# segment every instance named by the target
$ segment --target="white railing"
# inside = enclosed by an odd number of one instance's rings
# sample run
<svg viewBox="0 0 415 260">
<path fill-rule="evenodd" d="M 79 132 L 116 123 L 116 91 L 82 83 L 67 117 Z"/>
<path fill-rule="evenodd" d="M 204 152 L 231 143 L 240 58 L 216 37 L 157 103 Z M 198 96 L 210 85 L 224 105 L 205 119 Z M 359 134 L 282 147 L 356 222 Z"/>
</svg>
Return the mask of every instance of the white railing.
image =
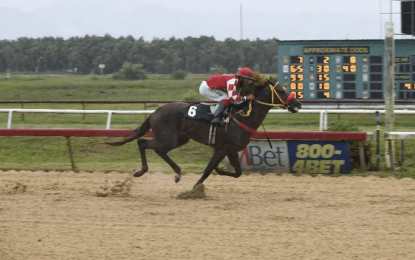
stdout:
<svg viewBox="0 0 415 260">
<path fill-rule="evenodd" d="M 107 120 L 106 129 L 110 129 L 111 125 L 112 115 L 115 114 L 142 114 L 144 115 L 153 113 L 156 110 L 87 110 L 65 109 L 0 109 L 0 113 L 8 113 L 7 129 L 11 129 L 13 113 L 55 113 L 78 114 L 107 114 Z M 327 130 L 328 126 L 328 114 L 375 114 L 377 110 L 381 114 L 385 114 L 385 110 L 355 109 L 334 109 L 330 110 L 316 109 L 303 109 L 299 110 L 300 114 L 320 114 L 319 127 L 320 131 Z M 415 114 L 415 110 L 394 110 L 394 114 Z M 276 109 L 272 109 L 268 112 L 271 114 L 276 114 L 291 113 L 286 110 Z"/>
<path fill-rule="evenodd" d="M 385 132 L 384 134 L 386 139 L 402 139 L 400 140 L 407 139 L 415 139 L 415 132 L 401 132 L 396 131 L 392 132 Z"/>
<path fill-rule="evenodd" d="M 404 140 L 407 139 L 415 139 L 415 132 L 404 132 L 395 131 L 391 132 L 385 132 L 384 135 L 386 146 L 386 150 L 385 154 L 387 166 L 394 170 L 396 169 L 395 164 L 396 163 L 395 158 L 395 145 L 391 144 L 393 140 L 399 140 L 400 142 L 400 151 L 397 164 L 403 169 L 405 169 L 404 160 Z"/>
<path fill-rule="evenodd" d="M 324 105 L 306 104 L 302 104 L 302 108 L 305 109 L 318 109 L 322 110 L 341 109 L 347 110 L 350 109 L 359 109 L 378 110 L 383 110 L 385 109 L 385 105 L 368 104 L 354 105 L 338 104 L 340 105 Z M 415 109 L 415 105 L 403 105 L 395 104 L 394 107 L 396 109 Z"/>
<path fill-rule="evenodd" d="M 76 114 L 107 114 L 107 120 L 106 129 L 110 129 L 112 114 L 151 114 L 155 110 L 84 110 L 64 109 L 0 109 L 0 113 L 3 112 L 8 113 L 7 129 L 11 129 L 12 123 L 12 117 L 14 112 L 25 113 L 55 113 Z"/>
</svg>

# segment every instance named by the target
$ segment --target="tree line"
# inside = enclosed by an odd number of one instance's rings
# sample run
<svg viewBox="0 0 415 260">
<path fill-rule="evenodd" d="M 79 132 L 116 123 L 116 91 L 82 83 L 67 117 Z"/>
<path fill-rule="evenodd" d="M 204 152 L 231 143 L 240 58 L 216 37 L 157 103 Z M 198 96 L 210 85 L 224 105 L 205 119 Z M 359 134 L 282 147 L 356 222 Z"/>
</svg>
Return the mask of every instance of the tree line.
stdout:
<svg viewBox="0 0 415 260">
<path fill-rule="evenodd" d="M 208 36 L 194 37 L 161 39 L 155 38 L 151 41 L 146 41 L 142 38 L 136 39 L 131 36 L 115 38 L 107 34 L 103 36 L 95 36 L 73 37 L 66 39 L 59 37 L 30 38 L 22 37 L 15 40 L 0 40 L 0 72 L 58 71 L 56 72 L 69 71 L 83 74 L 100 73 L 99 64 L 105 64 L 104 74 L 108 74 L 118 71 L 126 61 L 136 64 L 141 64 L 146 73 L 168 74 L 178 71 L 186 71 L 192 73 L 235 73 L 239 67 L 246 66 L 264 73 L 275 73 L 277 69 L 277 43 L 276 39 L 237 40 L 230 38 L 220 41 Z"/>
</svg>

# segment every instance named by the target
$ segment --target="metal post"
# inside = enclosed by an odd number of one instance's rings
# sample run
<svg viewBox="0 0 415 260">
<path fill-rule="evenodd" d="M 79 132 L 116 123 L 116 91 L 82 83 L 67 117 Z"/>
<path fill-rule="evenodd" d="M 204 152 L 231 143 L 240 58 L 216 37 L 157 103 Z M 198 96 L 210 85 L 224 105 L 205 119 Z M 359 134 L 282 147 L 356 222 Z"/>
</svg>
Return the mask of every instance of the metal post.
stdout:
<svg viewBox="0 0 415 260">
<path fill-rule="evenodd" d="M 365 158 L 364 143 L 365 142 L 361 141 L 359 143 L 359 151 L 360 159 L 361 171 L 366 171 L 366 163 Z"/>
<path fill-rule="evenodd" d="M 376 146 L 377 144 L 376 151 L 376 167 L 377 171 L 379 171 L 380 163 L 380 128 L 380 112 L 378 111 L 376 111 L 376 122 L 377 126 L 376 131 Z"/>
<path fill-rule="evenodd" d="M 240 43 L 241 65 L 241 69 L 244 65 L 244 64 L 243 45 L 242 47 L 243 40 L 243 34 L 242 19 L 243 21 L 242 16 L 242 4 L 240 4 Z"/>
<path fill-rule="evenodd" d="M 404 140 L 403 137 L 400 141 L 400 157 L 401 167 L 403 171 L 405 169 L 404 162 Z"/>
<path fill-rule="evenodd" d="M 86 104 L 82 103 L 82 109 L 85 110 L 85 105 Z M 83 120 L 85 120 L 85 113 L 83 113 Z"/>
<path fill-rule="evenodd" d="M 21 114 L 22 121 L 24 121 L 24 113 Z M 19 103 L 21 104 L 21 108 L 24 109 L 24 107 L 23 103 Z"/>
<path fill-rule="evenodd" d="M 387 139 L 388 146 L 387 144 L 387 146 L 392 150 L 388 152 L 390 153 L 389 161 L 390 167 L 390 168 L 393 172 L 395 169 L 395 161 L 394 152 L 392 144 L 392 138 L 391 138 Z"/>
<path fill-rule="evenodd" d="M 395 97 L 394 88 L 394 47 L 395 49 L 394 42 L 394 28 L 393 23 L 386 23 L 386 27 L 385 50 L 385 107 L 386 111 L 385 116 L 386 114 L 385 121 L 385 131 L 393 131 L 394 125 L 394 95 Z"/>
<path fill-rule="evenodd" d="M 386 23 L 385 38 L 385 86 L 385 131 L 390 132 L 394 130 L 394 95 L 395 97 L 394 88 L 394 30 L 394 26 L 392 22 Z M 389 152 L 385 153 L 385 157 L 386 161 L 394 162 L 392 159 L 394 155 L 393 152 L 393 147 L 386 147 L 385 151 Z M 386 142 L 386 146 L 393 145 L 392 141 Z M 394 169 L 394 165 L 390 165 L 391 169 Z"/>
<path fill-rule="evenodd" d="M 106 129 L 110 129 L 111 122 L 112 116 L 112 111 L 108 112 L 107 122 Z"/>
<path fill-rule="evenodd" d="M 70 137 L 66 137 L 67 141 L 68 151 L 71 161 L 72 170 L 76 170 L 75 161 L 74 161 L 72 149 L 71 144 Z"/>
<path fill-rule="evenodd" d="M 8 118 L 7 129 L 10 129 L 11 128 L 12 120 L 13 110 L 10 110 L 9 113 Z"/>
</svg>

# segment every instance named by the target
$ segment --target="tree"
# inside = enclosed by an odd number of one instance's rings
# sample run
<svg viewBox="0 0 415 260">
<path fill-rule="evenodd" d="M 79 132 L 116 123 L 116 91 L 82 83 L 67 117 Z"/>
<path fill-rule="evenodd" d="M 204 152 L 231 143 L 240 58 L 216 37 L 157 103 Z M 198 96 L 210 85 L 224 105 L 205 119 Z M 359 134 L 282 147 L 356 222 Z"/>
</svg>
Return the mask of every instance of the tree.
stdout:
<svg viewBox="0 0 415 260">
<path fill-rule="evenodd" d="M 121 69 L 113 74 L 113 79 L 146 79 L 147 75 L 141 64 L 132 64 L 131 62 L 125 61 Z"/>
<path fill-rule="evenodd" d="M 235 73 L 241 65 L 257 69 L 264 73 L 275 73 L 277 69 L 276 55 L 277 45 L 276 39 L 264 40 L 257 39 L 253 41 L 247 40 L 240 41 L 230 38 L 220 41 L 211 36 L 191 37 L 180 39 L 173 37 L 166 39 L 155 38 L 149 42 L 145 41 L 142 37 L 137 40 L 131 36 L 115 38 L 108 34 L 104 36 L 86 35 L 82 37 L 72 37 L 68 39 L 48 37 L 34 39 L 23 37 L 13 41 L 4 40 L 0 41 L 0 71 L 12 70 L 25 71 L 34 71 L 37 65 L 43 71 L 59 71 L 77 68 L 77 73 L 99 73 L 98 64 L 105 64 L 105 73 L 113 73 L 121 69 L 126 60 L 134 64 L 140 64 L 146 73 L 170 74 L 176 71 L 187 71 L 191 73 L 212 73 L 211 68 L 218 68 L 229 73 Z M 242 63 L 240 48 L 243 44 L 244 57 Z"/>
</svg>

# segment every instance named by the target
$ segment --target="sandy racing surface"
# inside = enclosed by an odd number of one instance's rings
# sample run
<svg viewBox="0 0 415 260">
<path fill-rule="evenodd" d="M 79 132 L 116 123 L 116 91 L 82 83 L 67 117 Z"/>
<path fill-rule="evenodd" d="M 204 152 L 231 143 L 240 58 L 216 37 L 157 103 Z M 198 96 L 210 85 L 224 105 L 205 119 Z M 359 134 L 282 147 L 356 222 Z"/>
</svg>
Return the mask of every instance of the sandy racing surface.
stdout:
<svg viewBox="0 0 415 260">
<path fill-rule="evenodd" d="M 113 173 L 31 172 L 0 171 L 0 259 L 157 259 L 415 259 L 415 180 L 369 177 L 318 177 L 283 175 L 243 175 L 239 180 L 212 174 L 204 184 L 206 199 L 176 199 L 178 195 L 191 189 L 201 175 L 185 174 L 179 184 L 173 183 L 174 174 L 155 173 L 132 179 L 128 174 Z"/>
</svg>

